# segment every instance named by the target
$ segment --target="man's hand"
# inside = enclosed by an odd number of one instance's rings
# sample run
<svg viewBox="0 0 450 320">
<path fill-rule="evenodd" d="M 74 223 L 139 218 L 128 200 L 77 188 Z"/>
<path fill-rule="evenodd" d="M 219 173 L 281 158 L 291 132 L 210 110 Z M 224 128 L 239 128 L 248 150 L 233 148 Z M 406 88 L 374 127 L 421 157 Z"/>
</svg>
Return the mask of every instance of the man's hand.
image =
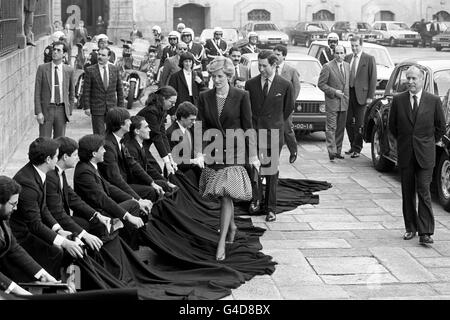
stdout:
<svg viewBox="0 0 450 320">
<path fill-rule="evenodd" d="M 166 169 L 168 173 L 168 175 L 174 174 L 175 172 L 174 168 L 173 168 L 171 163 L 170 162 L 166 162 L 165 165 Z"/>
<path fill-rule="evenodd" d="M 144 223 L 142 219 L 138 217 L 133 216 L 130 214 L 129 213 L 126 217 L 126 220 L 130 223 L 136 228 L 138 229 L 144 226 Z"/>
<path fill-rule="evenodd" d="M 172 154 L 167 155 L 169 156 L 169 160 L 171 165 L 175 172 L 179 169 L 178 168 L 177 165 L 173 159 L 174 158 L 170 155 Z"/>
<path fill-rule="evenodd" d="M 44 273 L 41 276 L 39 280 L 39 281 L 44 282 L 51 282 L 58 283 L 61 281 L 58 281 L 51 275 L 46 271 L 44 269 Z"/>
<path fill-rule="evenodd" d="M 36 117 L 37 122 L 41 125 L 43 125 L 45 120 L 43 113 L 39 113 Z"/>
<path fill-rule="evenodd" d="M 163 188 L 154 182 L 151 185 L 155 190 L 159 197 L 165 196 L 164 195 L 165 192 L 164 192 Z"/>
<path fill-rule="evenodd" d="M 72 233 L 68 231 L 66 231 L 62 229 L 61 229 L 56 233 L 59 235 L 67 239 L 68 237 L 72 235 Z"/>
<path fill-rule="evenodd" d="M 65 238 L 61 246 L 66 250 L 67 250 L 70 255 L 75 258 L 83 258 L 83 250 L 76 242 L 66 239 Z"/>
<path fill-rule="evenodd" d="M 103 242 L 97 237 L 96 236 L 86 232 L 83 236 L 83 239 L 89 247 L 93 250 L 99 251 L 101 248 L 103 244 Z"/>
<path fill-rule="evenodd" d="M 138 202 L 141 210 L 149 214 L 151 213 L 151 211 L 153 204 L 150 200 L 142 199 L 141 198 Z"/>
<path fill-rule="evenodd" d="M 367 98 L 366 103 L 367 104 L 371 104 L 373 101 L 373 99 L 371 98 Z"/>
<path fill-rule="evenodd" d="M 167 180 L 167 184 L 169 188 L 173 189 L 177 188 L 177 186 L 168 181 Z"/>
<path fill-rule="evenodd" d="M 18 285 L 17 284 L 11 292 L 12 293 L 18 295 L 32 295 L 32 293 L 24 289 Z"/>
<path fill-rule="evenodd" d="M 195 77 L 195 82 L 197 82 L 199 84 L 203 83 L 202 82 L 202 80 L 197 74 Z"/>
<path fill-rule="evenodd" d="M 336 92 L 335 93 L 337 97 L 342 99 L 344 97 L 344 93 L 340 90 L 336 90 Z"/>
<path fill-rule="evenodd" d="M 91 116 L 91 112 L 90 109 L 85 109 L 84 111 L 86 116 L 87 115 L 89 118 Z"/>
</svg>

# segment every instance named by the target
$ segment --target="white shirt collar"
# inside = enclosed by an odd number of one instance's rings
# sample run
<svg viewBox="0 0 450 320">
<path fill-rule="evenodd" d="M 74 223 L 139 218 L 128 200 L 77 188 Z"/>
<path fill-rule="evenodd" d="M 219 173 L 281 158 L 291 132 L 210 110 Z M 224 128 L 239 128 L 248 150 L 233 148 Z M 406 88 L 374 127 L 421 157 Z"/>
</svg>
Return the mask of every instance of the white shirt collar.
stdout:
<svg viewBox="0 0 450 320">
<path fill-rule="evenodd" d="M 91 161 L 90 162 L 94 167 L 97 171 L 98 169 L 98 168 L 97 164 Z"/>
<path fill-rule="evenodd" d="M 33 166 L 36 170 L 40 177 L 43 184 L 45 183 L 46 179 L 46 174 L 37 167 L 33 165 Z"/>
<path fill-rule="evenodd" d="M 359 52 L 358 54 L 355 55 L 358 57 L 359 60 L 361 58 L 362 52 L 363 51 Z M 353 53 L 353 58 L 355 58 L 354 54 Z"/>
<path fill-rule="evenodd" d="M 183 134 L 185 134 L 186 130 L 186 128 L 182 126 L 180 122 L 178 120 L 175 122 L 177 122 L 179 126 L 181 131 L 182 131 Z"/>
<path fill-rule="evenodd" d="M 61 175 L 62 177 L 62 174 L 64 170 L 60 167 L 57 165 L 54 167 L 58 168 L 58 171 L 57 171 L 60 177 Z"/>
<path fill-rule="evenodd" d="M 118 144 L 120 151 L 121 149 L 121 139 L 123 138 L 121 138 L 114 133 L 113 134 L 113 135 L 115 138 Z"/>
<path fill-rule="evenodd" d="M 413 95 L 417 96 L 417 100 L 419 104 L 421 99 L 421 98 L 423 91 L 424 90 L 419 91 L 418 93 L 414 94 L 410 92 L 409 91 L 410 95 L 410 99 L 412 100 L 413 99 Z"/>
</svg>

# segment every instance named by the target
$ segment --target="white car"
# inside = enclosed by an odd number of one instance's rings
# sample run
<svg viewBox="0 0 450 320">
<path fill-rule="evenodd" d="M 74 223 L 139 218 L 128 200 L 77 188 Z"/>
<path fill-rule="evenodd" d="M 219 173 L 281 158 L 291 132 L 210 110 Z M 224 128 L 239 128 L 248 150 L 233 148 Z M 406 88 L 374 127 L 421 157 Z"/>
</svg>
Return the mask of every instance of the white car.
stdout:
<svg viewBox="0 0 450 320">
<path fill-rule="evenodd" d="M 318 81 L 322 67 L 319 61 L 313 57 L 303 54 L 291 53 L 286 56 L 285 62 L 296 69 L 300 75 L 301 90 L 296 100 L 293 116 L 293 127 L 297 137 L 301 133 L 309 133 L 319 131 L 325 131 L 326 118 L 325 95 L 318 87 Z M 252 78 L 259 75 L 258 62 L 257 54 L 244 54 L 242 57 L 242 63 L 249 69 L 249 77 Z"/>
<path fill-rule="evenodd" d="M 258 37 L 258 41 L 257 46 L 260 48 L 272 48 L 278 45 L 283 45 L 287 46 L 289 41 L 289 36 L 285 33 L 281 31 L 275 23 L 267 21 L 262 22 L 249 22 L 242 28 L 246 39 L 249 32 L 253 32 L 257 33 Z"/>
<path fill-rule="evenodd" d="M 406 23 L 397 21 L 375 21 L 372 26 L 374 30 L 379 31 L 383 35 L 383 39 L 376 41 L 379 43 L 386 43 L 391 46 L 395 46 L 399 44 L 413 45 L 414 47 L 418 47 L 419 43 L 421 42 L 421 38 L 418 32 L 412 31 Z"/>
<path fill-rule="evenodd" d="M 383 46 L 375 44 L 365 42 L 363 46 L 363 51 L 375 57 L 375 61 L 377 66 L 377 85 L 375 94 L 375 98 L 383 96 L 385 88 L 392 73 L 395 67 L 395 65 L 387 49 Z M 328 46 L 327 41 L 314 41 L 311 45 L 309 49 L 308 54 L 318 59 L 322 53 Z M 346 50 L 347 55 L 348 54 L 352 53 L 351 48 L 351 43 L 348 41 L 339 41 L 339 45 L 343 45 Z"/>
</svg>

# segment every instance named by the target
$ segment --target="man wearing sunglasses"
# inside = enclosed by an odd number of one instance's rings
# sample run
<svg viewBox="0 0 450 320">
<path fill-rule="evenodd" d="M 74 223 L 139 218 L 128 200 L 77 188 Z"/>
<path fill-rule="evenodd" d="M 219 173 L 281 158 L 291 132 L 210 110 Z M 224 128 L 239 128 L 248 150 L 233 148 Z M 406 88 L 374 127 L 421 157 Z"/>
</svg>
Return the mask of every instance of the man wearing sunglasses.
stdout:
<svg viewBox="0 0 450 320">
<path fill-rule="evenodd" d="M 217 28 L 214 28 L 213 39 L 208 39 L 206 42 L 205 47 L 206 55 L 207 53 L 208 62 L 212 61 L 212 60 L 218 56 L 224 56 L 226 55 L 227 47 L 227 43 L 222 39 L 223 35 L 223 29 L 219 27 L 215 27 Z"/>
<path fill-rule="evenodd" d="M 327 37 L 329 47 L 322 51 L 322 52 L 319 58 L 320 63 L 323 65 L 333 60 L 334 58 L 334 51 L 339 41 L 339 36 L 335 33 L 330 33 Z"/>
<path fill-rule="evenodd" d="M 187 44 L 183 42 L 179 42 L 177 46 L 177 54 L 174 56 L 166 59 L 164 63 L 162 74 L 160 80 L 160 87 L 168 85 L 169 79 L 171 75 L 177 72 L 182 69 L 179 66 L 180 56 L 188 51 L 188 46 Z"/>
</svg>

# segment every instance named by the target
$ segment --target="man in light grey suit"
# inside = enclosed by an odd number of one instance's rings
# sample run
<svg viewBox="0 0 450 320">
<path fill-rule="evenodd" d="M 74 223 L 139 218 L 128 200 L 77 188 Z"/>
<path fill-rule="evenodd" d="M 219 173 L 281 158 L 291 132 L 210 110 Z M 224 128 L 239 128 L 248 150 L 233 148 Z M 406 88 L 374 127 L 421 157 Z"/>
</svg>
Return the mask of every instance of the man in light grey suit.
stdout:
<svg viewBox="0 0 450 320">
<path fill-rule="evenodd" d="M 330 161 L 334 161 L 335 158 L 344 159 L 341 153 L 346 121 L 346 116 L 349 100 L 349 83 L 350 67 L 348 63 L 344 61 L 345 53 L 345 48 L 339 44 L 335 49 L 335 59 L 324 65 L 319 77 L 318 86 L 325 94 L 326 111 L 327 115 L 326 128 L 326 143 Z"/>
<path fill-rule="evenodd" d="M 297 70 L 284 62 L 287 55 L 287 47 L 279 45 L 274 48 L 274 53 L 278 59 L 276 70 L 277 74 L 289 81 L 293 85 L 294 91 L 294 105 L 297 98 L 300 92 L 301 87 L 300 80 L 300 76 Z M 293 124 L 292 113 L 287 120 L 285 124 L 284 135 L 285 142 L 290 152 L 289 162 L 294 163 L 297 158 L 297 143 L 294 131 L 293 130 Z"/>
<path fill-rule="evenodd" d="M 53 131 L 53 138 L 57 138 L 65 135 L 66 125 L 72 113 L 74 98 L 74 78 L 73 80 L 74 69 L 62 63 L 64 55 L 67 51 L 66 45 L 62 42 L 58 42 L 53 43 L 52 62 L 46 63 L 39 66 L 36 75 L 34 99 L 35 101 L 35 113 L 37 121 L 39 124 L 39 136 L 51 138 Z"/>
</svg>

